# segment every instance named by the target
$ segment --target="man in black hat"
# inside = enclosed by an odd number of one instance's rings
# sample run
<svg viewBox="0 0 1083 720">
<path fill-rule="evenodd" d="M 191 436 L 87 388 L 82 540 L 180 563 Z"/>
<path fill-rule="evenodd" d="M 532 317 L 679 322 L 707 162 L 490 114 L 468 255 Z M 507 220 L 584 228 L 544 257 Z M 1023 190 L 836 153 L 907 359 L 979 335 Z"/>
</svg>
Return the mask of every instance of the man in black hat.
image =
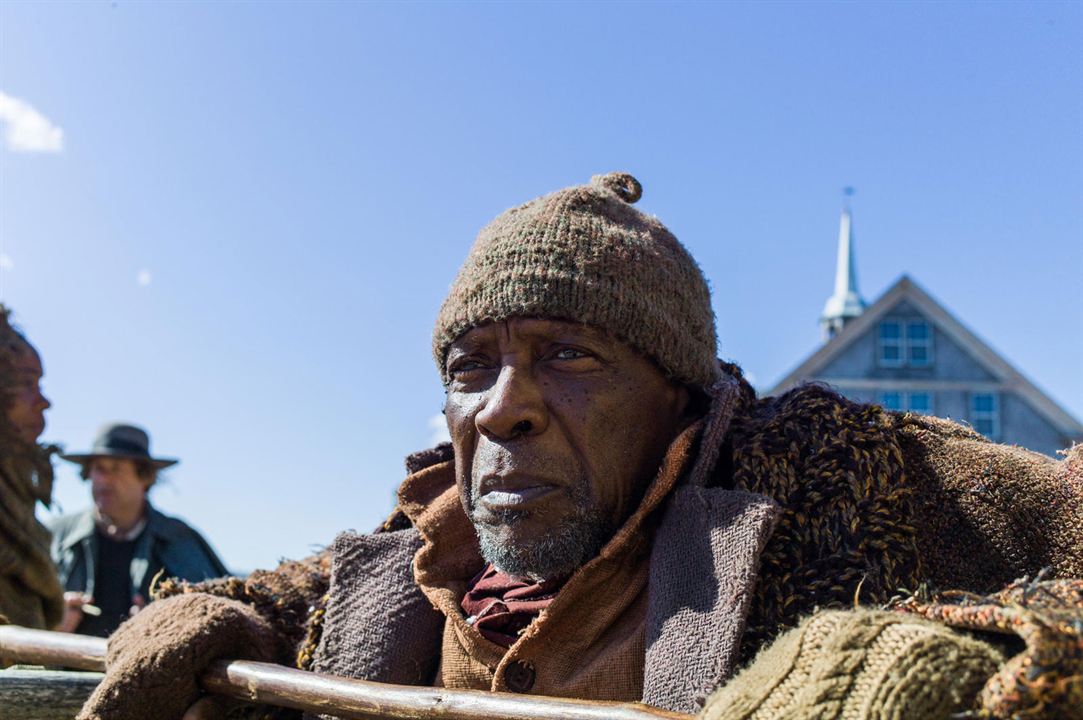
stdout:
<svg viewBox="0 0 1083 720">
<path fill-rule="evenodd" d="M 148 601 L 152 580 L 163 570 L 166 577 L 179 577 L 195 581 L 223 576 L 229 573 L 202 535 L 180 520 L 163 515 L 152 507 L 146 497 L 160 470 L 176 464 L 178 460 L 152 457 L 149 450 L 149 435 L 141 428 L 126 424 L 110 424 L 102 427 L 91 451 L 60 456 L 82 467 L 81 477 L 90 480 L 94 506 L 81 513 L 63 516 L 52 522 L 52 555 L 66 590 L 67 611 L 59 629 L 106 637 L 126 618 Z"/>
</svg>

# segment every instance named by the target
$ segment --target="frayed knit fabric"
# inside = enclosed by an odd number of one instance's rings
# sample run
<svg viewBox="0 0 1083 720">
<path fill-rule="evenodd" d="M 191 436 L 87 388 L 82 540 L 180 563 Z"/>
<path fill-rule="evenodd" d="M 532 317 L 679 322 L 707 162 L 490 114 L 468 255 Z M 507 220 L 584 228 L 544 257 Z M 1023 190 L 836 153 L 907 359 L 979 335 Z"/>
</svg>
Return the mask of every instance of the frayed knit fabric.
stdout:
<svg viewBox="0 0 1083 720">
<path fill-rule="evenodd" d="M 946 718 L 969 707 L 987 679 L 1004 658 L 996 647 L 937 624 L 885 611 L 856 610 L 852 611 L 827 611 L 814 615 L 767 647 L 748 668 L 711 696 L 699 717 L 703 720 L 903 720 L 911 718 Z"/>
<path fill-rule="evenodd" d="M 397 684 L 424 685 L 431 683 L 435 674 L 437 661 L 433 651 L 440 641 L 444 617 L 432 607 L 413 579 L 413 556 L 423 544 L 418 532 L 413 528 L 399 531 L 362 535 L 351 533 L 341 533 L 330 546 L 333 557 L 331 583 L 323 632 L 312 669 L 319 672 L 347 677 Z"/>
<path fill-rule="evenodd" d="M 256 570 L 246 578 L 229 577 L 194 583 L 169 578 L 153 589 L 156 600 L 185 595 L 206 595 L 238 601 L 250 606 L 267 623 L 273 634 L 272 642 L 277 649 L 275 662 L 292 666 L 307 659 L 314 649 L 306 642 L 312 634 L 309 626 L 318 619 L 316 610 L 323 607 L 322 600 L 328 591 L 330 578 L 331 554 L 328 550 L 298 561 L 284 561 L 274 570 Z"/>
<path fill-rule="evenodd" d="M 775 503 L 761 495 L 685 484 L 674 492 L 655 537 L 650 566 L 646 640 L 646 655 L 643 703 L 678 712 L 695 712 L 704 697 L 732 675 L 738 664 L 740 644 L 758 570 L 758 559 L 781 511 Z"/>
<path fill-rule="evenodd" d="M 1078 720 L 1083 717 L 1083 579 L 1045 581 L 1024 579 L 993 595 L 984 597 L 963 593 L 945 593 L 928 602 L 913 598 L 897 603 L 899 610 L 959 628 L 982 632 L 985 637 L 1017 637 L 1025 643 L 1023 651 L 1015 655 L 986 682 L 969 717 L 986 719 L 1003 718 L 1026 718 L 1030 720 Z"/>
<path fill-rule="evenodd" d="M 726 371 L 723 366 L 723 377 L 705 391 L 709 402 L 708 411 L 699 445 L 699 452 L 686 484 L 697 487 L 707 486 L 710 474 L 714 469 L 726 435 L 729 430 L 737 405 L 741 397 L 741 384 L 739 379 Z"/>
<path fill-rule="evenodd" d="M 179 718 L 201 693 L 198 683 L 198 675 L 217 659 L 244 659 L 273 661 L 281 650 L 274 645 L 275 635 L 268 623 L 250 607 L 239 602 L 203 594 L 189 594 L 153 603 L 119 628 L 109 639 L 107 658 L 108 673 L 79 713 L 76 720 L 140 720 L 144 718 Z"/>
<path fill-rule="evenodd" d="M 925 531 L 915 537 L 925 562 L 924 575 L 934 586 L 944 589 L 964 588 L 979 592 L 994 592 L 1025 575 L 1033 575 L 1042 568 L 1050 567 L 1055 577 L 1083 577 L 1083 476 L 1078 472 L 1080 451 L 1078 446 L 1059 464 L 1048 456 L 1021 448 L 993 443 L 972 430 L 947 420 L 908 413 L 893 415 L 897 438 L 905 466 L 908 483 L 913 489 L 914 513 L 925 522 Z"/>
<path fill-rule="evenodd" d="M 874 406 L 856 404 L 823 387 L 808 384 L 779 397 L 757 400 L 747 388 L 731 424 L 732 484 L 736 489 L 767 495 L 782 507 L 780 519 L 760 558 L 760 574 L 755 586 L 742 648 L 743 659 L 749 659 L 770 640 L 818 608 L 848 608 L 858 599 L 864 604 L 883 604 L 901 588 L 914 588 L 921 582 L 912 501 L 913 490 L 908 483 L 891 416 Z"/>
</svg>

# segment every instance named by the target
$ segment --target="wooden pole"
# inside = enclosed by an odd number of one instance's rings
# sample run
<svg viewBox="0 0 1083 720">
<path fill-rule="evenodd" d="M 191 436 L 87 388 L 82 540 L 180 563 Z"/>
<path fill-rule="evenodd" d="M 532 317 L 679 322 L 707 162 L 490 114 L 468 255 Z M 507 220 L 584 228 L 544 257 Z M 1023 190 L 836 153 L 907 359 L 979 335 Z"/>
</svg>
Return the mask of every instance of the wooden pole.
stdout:
<svg viewBox="0 0 1083 720">
<path fill-rule="evenodd" d="M 245 701 L 331 715 L 350 720 L 498 720 L 691 720 L 691 716 L 665 711 L 642 704 L 579 700 L 529 695 L 395 685 L 328 676 L 266 663 L 235 661 L 215 661 L 201 677 L 201 684 L 205 691 Z M 3 625 L 0 629 L 0 663 L 34 663 L 98 670 L 104 668 L 105 640 Z M 0 698 L 5 693 L 0 683 Z"/>
<path fill-rule="evenodd" d="M 105 671 L 106 639 L 73 634 L 30 629 L 11 625 L 2 625 L 0 629 L 0 667 L 18 663 L 61 667 L 93 671 Z"/>
</svg>

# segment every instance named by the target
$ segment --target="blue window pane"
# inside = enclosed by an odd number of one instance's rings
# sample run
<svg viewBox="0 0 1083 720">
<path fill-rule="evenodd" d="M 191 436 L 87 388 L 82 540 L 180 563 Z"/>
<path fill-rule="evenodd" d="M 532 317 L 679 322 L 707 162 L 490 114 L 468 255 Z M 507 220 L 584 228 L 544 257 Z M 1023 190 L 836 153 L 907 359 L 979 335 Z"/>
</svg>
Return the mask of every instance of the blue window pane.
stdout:
<svg viewBox="0 0 1083 720">
<path fill-rule="evenodd" d="M 880 394 L 880 403 L 885 409 L 892 410 L 903 410 L 901 394 L 896 392 L 890 392 Z"/>
<path fill-rule="evenodd" d="M 925 340 L 929 337 L 928 326 L 925 322 L 910 322 L 907 327 L 907 337 L 912 340 Z"/>
<path fill-rule="evenodd" d="M 991 394 L 978 394 L 973 396 L 973 410 L 977 413 L 991 413 L 995 411 L 995 397 Z"/>
<path fill-rule="evenodd" d="M 923 345 L 912 345 L 908 347 L 909 355 L 909 363 L 916 365 L 923 365 L 928 363 L 928 348 Z"/>
<path fill-rule="evenodd" d="M 973 426 L 976 431 L 984 435 L 989 436 L 993 435 L 994 425 L 992 418 L 978 418 L 973 421 Z"/>
<path fill-rule="evenodd" d="M 897 322 L 884 322 L 880 324 L 880 335 L 881 339 L 897 339 L 901 337 L 900 328 L 900 324 Z"/>
<path fill-rule="evenodd" d="M 886 345 L 881 348 L 881 360 L 888 362 L 898 362 L 901 356 L 899 347 L 895 345 Z"/>
<path fill-rule="evenodd" d="M 931 396 L 927 393 L 912 393 L 909 398 L 909 411 L 926 414 L 931 413 Z"/>
</svg>

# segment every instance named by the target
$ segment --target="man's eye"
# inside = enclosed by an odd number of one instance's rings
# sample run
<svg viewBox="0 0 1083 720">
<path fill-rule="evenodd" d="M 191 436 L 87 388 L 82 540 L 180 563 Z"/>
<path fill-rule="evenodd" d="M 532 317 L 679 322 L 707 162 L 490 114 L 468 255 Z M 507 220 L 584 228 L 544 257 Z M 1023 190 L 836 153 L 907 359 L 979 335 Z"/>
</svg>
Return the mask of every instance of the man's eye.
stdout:
<svg viewBox="0 0 1083 720">
<path fill-rule="evenodd" d="M 453 363 L 449 368 L 449 375 L 453 376 L 460 374 L 482 369 L 485 367 L 483 363 L 476 359 L 471 359 L 467 358 Z"/>
<path fill-rule="evenodd" d="M 562 360 L 573 360 L 590 357 L 589 353 L 586 352 L 577 348 L 566 347 L 560 349 L 554 353 L 554 358 Z"/>
</svg>

